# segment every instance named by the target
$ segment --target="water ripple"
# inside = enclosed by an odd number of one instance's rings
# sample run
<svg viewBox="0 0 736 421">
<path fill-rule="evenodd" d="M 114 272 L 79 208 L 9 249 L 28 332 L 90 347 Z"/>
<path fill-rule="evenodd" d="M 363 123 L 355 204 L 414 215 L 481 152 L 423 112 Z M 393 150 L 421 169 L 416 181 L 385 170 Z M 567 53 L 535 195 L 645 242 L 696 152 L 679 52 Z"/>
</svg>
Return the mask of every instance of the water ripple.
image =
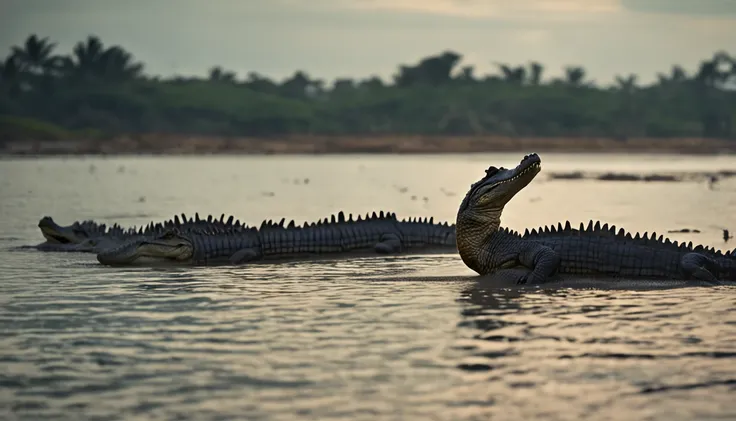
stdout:
<svg viewBox="0 0 736 421">
<path fill-rule="evenodd" d="M 169 420 L 417 419 L 440 420 L 535 419 L 655 420 L 736 419 L 733 397 L 736 386 L 736 287 L 694 288 L 653 291 L 547 290 L 543 291 L 491 289 L 473 280 L 473 275 L 455 255 L 396 257 L 222 268 L 110 268 L 99 266 L 92 255 L 73 253 L 41 253 L 31 249 L 7 249 L 42 241 L 30 215 L 52 214 L 64 221 L 115 214 L 131 216 L 130 223 L 145 224 L 144 215 L 231 213 L 250 220 L 284 215 L 310 219 L 333 211 L 335 202 L 361 212 L 375 209 L 376 203 L 396 203 L 396 212 L 424 216 L 429 211 L 371 184 L 373 179 L 390 186 L 396 173 L 411 190 L 430 197 L 427 174 L 453 174 L 441 180 L 445 188 L 462 192 L 477 175 L 466 158 L 412 159 L 413 172 L 400 171 L 408 162 L 366 159 L 368 179 L 355 171 L 354 161 L 332 157 L 328 161 L 260 160 L 199 160 L 196 182 L 185 169 L 196 161 L 129 160 L 124 183 L 104 163 L 97 164 L 102 189 L 80 192 L 89 162 L 70 160 L 65 163 L 45 160 L 47 178 L 33 180 L 36 161 L 0 163 L 18 173 L 4 189 L 0 227 L 0 415 L 6 420 Z M 580 184 L 575 198 L 562 194 L 569 186 L 551 183 L 532 185 L 509 208 L 507 224 L 529 226 L 561 218 L 579 220 L 593 215 L 638 229 L 663 231 L 682 220 L 703 227 L 702 242 L 717 246 L 720 233 L 707 231 L 709 221 L 732 218 L 726 207 L 731 199 L 681 183 L 660 187 Z M 282 184 L 261 175 L 262 186 L 238 185 L 243 195 L 232 195 L 233 185 L 220 181 L 236 174 L 308 174 L 314 185 L 331 186 L 337 170 L 352 186 L 323 187 L 319 202 L 300 189 L 252 204 L 241 197 L 258 197 L 261 189 L 279 190 Z M 458 204 L 431 199 L 435 218 L 452 220 Z M 167 184 L 167 199 L 157 203 L 153 183 L 130 183 L 130 176 Z M 542 209 L 524 201 L 524 194 L 541 198 Z M 209 188 L 195 188 L 203 179 Z M 38 194 L 29 197 L 30 183 Z M 591 206 L 591 194 L 601 200 Z M 193 208 L 211 202 L 213 208 Z M 151 199 L 139 204 L 141 194 Z"/>
</svg>

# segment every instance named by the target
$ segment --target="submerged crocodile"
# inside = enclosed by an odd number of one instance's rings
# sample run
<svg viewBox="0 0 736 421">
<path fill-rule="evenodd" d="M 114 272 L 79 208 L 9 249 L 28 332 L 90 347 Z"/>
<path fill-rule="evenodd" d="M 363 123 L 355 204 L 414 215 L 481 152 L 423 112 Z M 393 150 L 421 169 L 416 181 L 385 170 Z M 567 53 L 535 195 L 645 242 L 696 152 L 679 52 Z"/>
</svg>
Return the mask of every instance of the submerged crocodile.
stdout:
<svg viewBox="0 0 736 421">
<path fill-rule="evenodd" d="M 458 250 L 463 261 L 469 268 L 482 275 L 496 274 L 504 271 L 517 274 L 519 284 L 540 284 L 551 280 L 552 275 L 563 274 L 599 276 L 624 279 L 683 279 L 715 284 L 721 281 L 736 281 L 736 255 L 732 252 L 723 252 L 700 245 L 673 242 L 655 234 L 633 235 L 622 229 L 592 221 L 576 229 L 568 222 L 520 233 L 499 226 L 503 207 L 541 171 L 541 160 L 537 154 L 531 154 L 524 157 L 518 166 L 512 169 L 489 167 L 482 179 L 473 184 L 460 206 L 456 220 Z"/>
<path fill-rule="evenodd" d="M 352 214 L 347 217 L 341 212 L 316 223 L 305 223 L 298 227 L 292 220 L 286 227 L 284 218 L 278 223 L 264 221 L 258 229 L 254 227 L 238 230 L 224 229 L 192 230 L 186 233 L 174 228 L 156 237 L 130 241 L 118 247 L 98 253 L 97 258 L 100 263 L 108 265 L 126 265 L 138 263 L 170 263 L 186 265 L 233 265 L 251 263 L 324 258 L 330 259 L 381 254 L 418 253 L 456 253 L 455 225 L 434 223 L 433 219 L 413 219 L 399 221 L 394 213 L 382 212 L 353 220 Z"/>
<path fill-rule="evenodd" d="M 39 250 L 49 251 L 99 252 L 105 249 L 118 246 L 131 240 L 157 236 L 174 227 L 186 232 L 192 229 L 211 229 L 215 228 L 226 229 L 238 229 L 246 227 L 232 216 L 225 220 L 225 214 L 221 215 L 219 220 L 210 215 L 205 219 L 200 219 L 198 212 L 194 217 L 188 217 L 182 213 L 180 221 L 178 214 L 168 220 L 158 223 L 151 222 L 147 226 L 126 228 L 116 224 L 109 226 L 91 220 L 77 221 L 67 226 L 58 225 L 51 217 L 45 216 L 39 221 L 38 226 L 46 241 L 33 247 Z"/>
</svg>

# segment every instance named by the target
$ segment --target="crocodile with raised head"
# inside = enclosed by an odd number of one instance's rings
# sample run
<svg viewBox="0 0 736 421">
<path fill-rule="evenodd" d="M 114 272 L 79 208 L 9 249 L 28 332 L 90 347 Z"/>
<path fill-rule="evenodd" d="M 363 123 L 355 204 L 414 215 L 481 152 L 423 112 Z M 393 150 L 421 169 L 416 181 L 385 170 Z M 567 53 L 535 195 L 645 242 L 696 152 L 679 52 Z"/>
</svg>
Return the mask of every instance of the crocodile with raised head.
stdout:
<svg viewBox="0 0 736 421">
<path fill-rule="evenodd" d="M 683 279 L 715 284 L 721 281 L 736 281 L 736 257 L 732 251 L 724 253 L 704 246 L 673 242 L 654 233 L 634 236 L 622 229 L 592 221 L 575 229 L 567 222 L 526 232 L 522 235 L 509 229 L 499 227 L 503 207 L 541 171 L 541 160 L 537 154 L 531 154 L 524 157 L 518 166 L 512 169 L 489 167 L 482 179 L 473 184 L 460 206 L 456 222 L 458 250 L 463 261 L 469 268 L 482 275 L 498 273 L 504 269 L 527 269 L 519 276 L 518 284 L 539 284 L 550 280 L 551 275 L 567 274 L 626 279 Z"/>
<path fill-rule="evenodd" d="M 345 218 L 343 211 L 336 216 L 317 222 L 296 226 L 292 220 L 286 227 L 284 218 L 280 223 L 265 220 L 259 228 L 250 228 L 235 232 L 227 229 L 195 230 L 188 232 L 171 229 L 156 237 L 130 241 L 116 248 L 101 252 L 97 256 L 98 262 L 108 265 L 126 265 L 140 263 L 169 263 L 185 265 L 234 265 L 252 263 L 297 260 L 330 259 L 385 254 L 416 253 L 456 253 L 455 229 L 454 225 L 434 223 L 433 219 L 415 219 L 399 221 L 393 213 L 380 212 L 353 220 L 352 215 Z"/>
<path fill-rule="evenodd" d="M 182 213 L 180 221 L 178 214 L 168 220 L 158 223 L 151 222 L 146 226 L 126 228 L 114 223 L 111 227 L 91 220 L 77 221 L 67 226 L 58 225 L 51 217 L 45 216 L 39 221 L 38 226 L 46 241 L 33 247 L 39 250 L 46 251 L 99 252 L 105 249 L 115 247 L 127 241 L 148 237 L 154 237 L 163 233 L 168 229 L 175 228 L 185 232 L 191 229 L 210 229 L 214 228 L 227 229 L 238 229 L 244 227 L 239 220 L 234 220 L 232 215 L 225 219 L 225 214 L 221 215 L 219 220 L 210 215 L 205 219 L 200 219 L 198 212 L 193 218 Z"/>
</svg>

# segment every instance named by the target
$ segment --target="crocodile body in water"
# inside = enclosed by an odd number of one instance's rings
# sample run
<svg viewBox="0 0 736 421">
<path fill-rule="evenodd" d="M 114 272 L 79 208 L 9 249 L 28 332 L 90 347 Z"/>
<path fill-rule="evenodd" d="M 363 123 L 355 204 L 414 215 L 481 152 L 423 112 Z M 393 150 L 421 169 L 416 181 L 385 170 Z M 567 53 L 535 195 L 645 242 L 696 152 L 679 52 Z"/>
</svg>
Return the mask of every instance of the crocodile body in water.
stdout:
<svg viewBox="0 0 736 421">
<path fill-rule="evenodd" d="M 103 251 L 97 255 L 98 262 L 106 265 L 155 264 L 204 265 L 232 265 L 252 263 L 296 260 L 335 259 L 360 256 L 374 256 L 382 254 L 424 253 L 456 253 L 455 227 L 446 223 L 434 223 L 433 219 L 398 220 L 395 214 L 382 212 L 353 220 L 352 214 L 346 219 L 342 211 L 336 216 L 314 223 L 306 223 L 302 226 L 296 226 L 293 221 L 285 227 L 283 218 L 280 223 L 265 220 L 259 228 L 250 228 L 233 231 L 229 229 L 193 230 L 187 232 L 171 229 L 156 237 L 130 241 L 116 248 Z"/>
<path fill-rule="evenodd" d="M 732 252 L 722 252 L 704 246 L 673 242 L 655 234 L 634 235 L 616 227 L 591 221 L 574 229 L 569 221 L 552 226 L 519 233 L 500 227 L 500 219 L 504 206 L 541 171 L 541 160 L 537 154 L 526 155 L 517 168 L 509 169 L 489 167 L 484 178 L 473 184 L 460 206 L 456 222 L 458 250 L 463 261 L 469 268 L 482 275 L 500 273 L 507 269 L 527 269 L 523 271 L 505 271 L 511 274 L 519 274 L 517 282 L 521 284 L 539 284 L 551 281 L 557 276 L 566 274 L 633 280 L 637 279 L 692 280 L 696 283 L 716 284 L 722 281 L 736 281 L 736 255 Z"/>
</svg>

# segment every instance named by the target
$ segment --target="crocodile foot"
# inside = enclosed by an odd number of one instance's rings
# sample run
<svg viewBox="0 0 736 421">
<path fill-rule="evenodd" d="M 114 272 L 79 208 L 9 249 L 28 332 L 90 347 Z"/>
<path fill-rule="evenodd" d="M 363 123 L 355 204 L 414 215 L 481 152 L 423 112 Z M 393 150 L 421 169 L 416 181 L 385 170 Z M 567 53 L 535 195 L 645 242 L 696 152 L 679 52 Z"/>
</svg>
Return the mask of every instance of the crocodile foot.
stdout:
<svg viewBox="0 0 736 421">
<path fill-rule="evenodd" d="M 693 252 L 684 255 L 681 260 L 681 267 L 684 273 L 687 278 L 695 279 L 715 285 L 720 285 L 721 283 L 712 272 L 717 272 L 718 268 L 717 263 L 708 257 L 702 254 Z"/>
<path fill-rule="evenodd" d="M 545 278 L 532 272 L 529 272 L 521 276 L 520 276 L 517 282 L 518 285 L 536 285 L 545 283 Z"/>
</svg>

